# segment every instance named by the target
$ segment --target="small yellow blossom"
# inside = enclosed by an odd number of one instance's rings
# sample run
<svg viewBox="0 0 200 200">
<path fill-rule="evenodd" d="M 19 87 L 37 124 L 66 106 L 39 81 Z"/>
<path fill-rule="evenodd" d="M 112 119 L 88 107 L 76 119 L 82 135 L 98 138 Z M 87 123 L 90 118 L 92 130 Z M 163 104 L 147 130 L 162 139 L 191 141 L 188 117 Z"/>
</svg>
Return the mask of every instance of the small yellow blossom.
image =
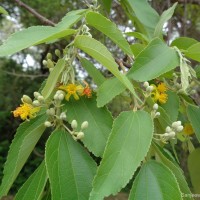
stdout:
<svg viewBox="0 0 200 200">
<path fill-rule="evenodd" d="M 168 95 L 165 93 L 167 91 L 167 87 L 164 83 L 160 83 L 158 86 L 154 85 L 152 85 L 154 88 L 151 94 L 152 97 L 155 102 L 159 101 L 159 102 L 163 104 L 167 102 Z"/>
<path fill-rule="evenodd" d="M 157 87 L 158 92 L 163 93 L 165 93 L 167 91 L 167 87 L 165 83 L 161 82 L 163 83 L 159 83 L 159 85 Z"/>
<path fill-rule="evenodd" d="M 22 104 L 13 111 L 12 110 L 14 117 L 19 117 L 23 120 L 25 120 L 30 119 L 35 117 L 37 112 L 39 112 L 40 108 L 41 107 L 34 107 L 30 104 L 26 103 L 24 103 Z"/>
<path fill-rule="evenodd" d="M 62 85 L 57 88 L 63 90 L 68 93 L 66 94 L 65 98 L 68 102 L 71 96 L 72 94 L 75 100 L 79 100 L 79 95 L 80 95 L 82 94 L 84 89 L 82 85 L 70 84 L 66 85 Z"/>
<path fill-rule="evenodd" d="M 186 123 L 184 126 L 183 132 L 187 135 L 189 136 L 194 134 L 194 131 L 190 123 Z"/>
</svg>

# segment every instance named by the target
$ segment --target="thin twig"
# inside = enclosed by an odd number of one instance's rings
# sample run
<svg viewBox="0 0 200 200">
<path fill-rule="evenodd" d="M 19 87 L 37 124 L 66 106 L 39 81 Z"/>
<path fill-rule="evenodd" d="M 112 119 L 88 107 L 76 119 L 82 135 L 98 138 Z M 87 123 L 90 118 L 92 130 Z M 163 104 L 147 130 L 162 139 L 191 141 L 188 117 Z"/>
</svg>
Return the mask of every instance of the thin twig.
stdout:
<svg viewBox="0 0 200 200">
<path fill-rule="evenodd" d="M 19 0 L 15 0 L 15 1 L 19 6 L 23 7 L 39 19 L 39 20 L 45 24 L 52 25 L 50 26 L 55 26 L 55 23 L 52 21 L 43 16 L 36 11 L 32 8 L 23 2 Z"/>
<path fill-rule="evenodd" d="M 12 76 L 21 77 L 34 79 L 40 77 L 46 77 L 49 75 L 41 74 L 35 75 L 25 74 L 21 74 L 13 72 L 11 72 L 4 70 L 0 70 L 1 71 L 4 73 L 5 73 Z"/>
</svg>

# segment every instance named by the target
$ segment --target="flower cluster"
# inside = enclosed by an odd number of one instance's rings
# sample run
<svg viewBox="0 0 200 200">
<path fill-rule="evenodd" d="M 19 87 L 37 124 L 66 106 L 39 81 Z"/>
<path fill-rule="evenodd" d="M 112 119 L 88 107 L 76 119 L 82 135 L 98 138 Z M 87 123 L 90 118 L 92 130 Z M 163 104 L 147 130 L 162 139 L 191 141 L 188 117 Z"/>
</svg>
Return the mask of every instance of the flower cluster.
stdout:
<svg viewBox="0 0 200 200">
<path fill-rule="evenodd" d="M 158 86 L 154 85 L 152 85 L 153 87 L 153 92 L 152 90 L 151 95 L 154 101 L 156 102 L 158 101 L 163 104 L 167 102 L 167 99 L 168 97 L 166 93 L 167 89 L 167 85 L 166 87 L 165 83 L 161 82 L 163 83 L 158 84 Z"/>
<path fill-rule="evenodd" d="M 73 83 L 65 85 L 61 85 L 57 88 L 66 92 L 65 98 L 68 102 L 70 98 L 72 96 L 73 96 L 75 100 L 79 100 L 79 96 L 85 96 L 89 98 L 92 96 L 92 91 L 87 83 L 87 82 L 84 81 L 85 87 L 81 86 L 83 85 L 77 84 L 73 84 Z"/>
</svg>

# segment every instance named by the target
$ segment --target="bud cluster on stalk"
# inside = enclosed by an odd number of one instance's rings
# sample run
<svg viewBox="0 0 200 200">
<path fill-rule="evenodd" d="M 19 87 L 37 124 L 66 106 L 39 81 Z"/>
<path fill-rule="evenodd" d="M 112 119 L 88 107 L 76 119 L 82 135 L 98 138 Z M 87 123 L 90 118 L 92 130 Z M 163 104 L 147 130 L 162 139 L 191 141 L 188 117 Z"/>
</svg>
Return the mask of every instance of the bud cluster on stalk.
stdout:
<svg viewBox="0 0 200 200">
<path fill-rule="evenodd" d="M 87 128 L 88 128 L 88 123 L 89 122 L 85 121 L 81 124 L 81 128 L 80 131 L 77 131 L 78 125 L 77 121 L 74 119 L 73 121 L 72 119 L 71 126 L 73 130 L 71 133 L 74 140 L 80 140 L 84 138 L 84 134 L 83 130 Z"/>
<path fill-rule="evenodd" d="M 171 126 L 167 126 L 165 130 L 165 133 L 160 135 L 161 139 L 161 141 L 165 142 L 164 143 L 169 140 L 174 139 L 175 139 L 177 133 L 181 132 L 183 129 L 183 125 L 182 127 L 181 121 L 177 121 L 173 122 Z"/>
<path fill-rule="evenodd" d="M 156 102 L 153 106 L 153 111 L 152 109 L 151 115 L 153 119 L 160 116 L 160 112 L 157 112 L 158 108 L 159 108 L 157 103 Z"/>
</svg>

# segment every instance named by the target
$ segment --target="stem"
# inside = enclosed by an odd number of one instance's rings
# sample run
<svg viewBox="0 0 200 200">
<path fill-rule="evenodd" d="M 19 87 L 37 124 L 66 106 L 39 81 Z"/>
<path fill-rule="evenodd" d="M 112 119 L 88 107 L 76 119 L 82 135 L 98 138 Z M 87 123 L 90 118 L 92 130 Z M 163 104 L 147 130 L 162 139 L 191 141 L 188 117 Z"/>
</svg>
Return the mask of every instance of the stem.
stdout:
<svg viewBox="0 0 200 200">
<path fill-rule="evenodd" d="M 42 22 L 45 24 L 52 25 L 50 26 L 55 26 L 55 23 L 52 21 L 43 16 L 32 8 L 20 0 L 15 0 L 15 1 L 19 6 L 23 7 L 31 13 L 36 17 Z"/>
</svg>

